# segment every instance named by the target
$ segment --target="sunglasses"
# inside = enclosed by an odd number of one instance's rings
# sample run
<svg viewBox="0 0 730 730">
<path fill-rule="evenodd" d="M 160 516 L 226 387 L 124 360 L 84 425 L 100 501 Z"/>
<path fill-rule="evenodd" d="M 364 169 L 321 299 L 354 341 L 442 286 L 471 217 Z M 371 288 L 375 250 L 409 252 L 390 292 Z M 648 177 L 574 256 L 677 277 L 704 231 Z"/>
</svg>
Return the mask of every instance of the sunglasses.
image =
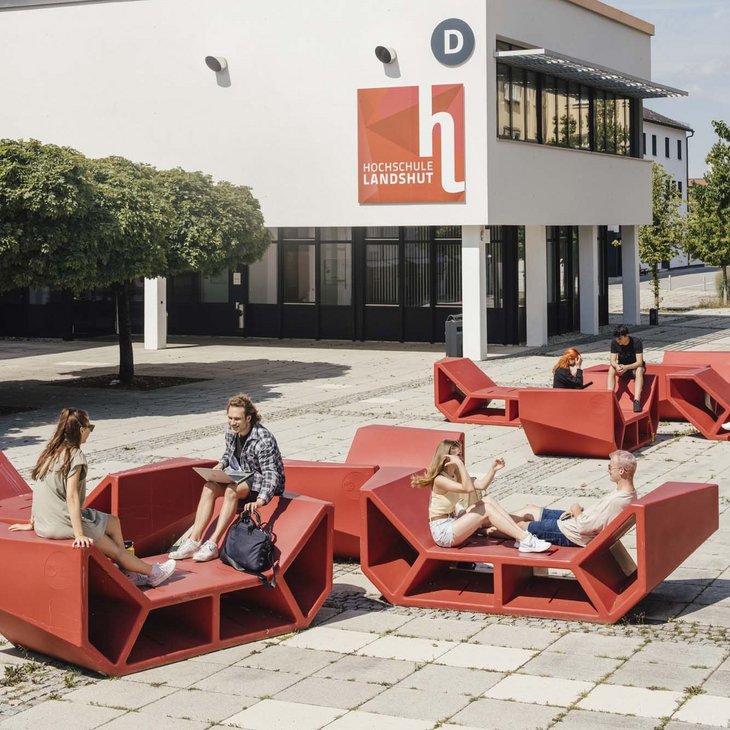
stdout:
<svg viewBox="0 0 730 730">
<path fill-rule="evenodd" d="M 93 432 L 95 428 L 95 424 L 91 423 L 84 427 L 90 432 Z"/>
</svg>

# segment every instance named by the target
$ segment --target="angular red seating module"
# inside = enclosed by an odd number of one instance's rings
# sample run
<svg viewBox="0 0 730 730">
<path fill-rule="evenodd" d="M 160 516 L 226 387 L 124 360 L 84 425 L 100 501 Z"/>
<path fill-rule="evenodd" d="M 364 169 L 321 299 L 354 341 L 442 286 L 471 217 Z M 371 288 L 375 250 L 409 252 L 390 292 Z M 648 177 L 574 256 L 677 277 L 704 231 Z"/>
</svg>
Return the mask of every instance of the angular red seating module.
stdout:
<svg viewBox="0 0 730 730">
<path fill-rule="evenodd" d="M 469 358 L 445 358 L 434 363 L 434 395 L 435 405 L 448 420 L 455 423 L 469 423 L 487 425 L 520 426 L 519 399 L 519 390 L 515 388 L 498 386 Z"/>
<path fill-rule="evenodd" d="M 699 430 L 706 439 L 730 441 L 730 432 L 722 427 L 730 421 L 730 383 L 717 372 L 714 367 L 709 367 L 679 371 L 667 375 L 669 400 L 673 407 Z"/>
<path fill-rule="evenodd" d="M 255 576 L 237 572 L 219 561 L 204 563 L 181 561 L 172 579 L 156 589 L 138 589 L 97 548 L 73 549 L 70 540 L 46 540 L 30 532 L 9 532 L 7 524 L 30 515 L 17 510 L 7 517 L 0 501 L 0 560 L 3 566 L 3 589 L 0 593 L 0 632 L 12 642 L 109 675 L 121 675 L 259 639 L 308 627 L 332 588 L 333 506 L 318 500 L 300 496 L 276 498 L 260 512 L 270 521 L 277 536 L 276 551 L 280 566 L 275 590 L 266 589 Z M 160 559 L 192 521 L 203 481 L 190 468 L 211 463 L 186 459 L 176 459 L 106 477 L 88 498 L 86 505 L 117 513 L 140 558 Z M 5 480 L 0 483 L 0 496 L 10 491 Z"/>
<path fill-rule="evenodd" d="M 464 432 L 389 426 L 371 425 L 357 429 L 344 464 L 324 462 L 314 462 L 285 459 L 286 484 L 289 491 L 329 501 L 335 505 L 334 528 L 334 554 L 340 557 L 360 558 L 360 527 L 359 490 L 385 467 L 398 467 L 397 473 L 413 473 L 424 470 L 430 462 L 437 444 L 443 439 L 459 440 L 464 450 Z"/>
<path fill-rule="evenodd" d="M 684 351 L 667 351 L 663 353 L 663 364 L 687 366 L 711 366 L 726 380 L 730 381 L 730 352 L 726 351 Z"/>
<path fill-rule="evenodd" d="M 633 381 L 621 384 L 621 389 L 614 392 L 607 391 L 607 366 L 598 366 L 584 370 L 584 381 L 594 383 L 584 390 L 571 390 L 547 388 L 520 388 L 520 416 L 523 429 L 534 453 L 540 455 L 566 455 L 599 458 L 604 458 L 617 449 L 632 451 L 654 441 L 658 426 L 657 379 L 654 375 L 646 374 L 641 400 L 642 408 L 640 413 L 633 413 Z"/>
<path fill-rule="evenodd" d="M 625 508 L 587 548 L 555 548 L 543 554 L 522 554 L 514 546 L 514 542 L 477 538 L 458 548 L 440 548 L 433 542 L 427 520 L 429 490 L 411 488 L 408 475 L 398 479 L 369 484 L 362 489 L 363 545 L 361 563 L 365 574 L 391 603 L 398 605 L 477 611 L 500 614 L 527 615 L 615 623 L 673 571 L 719 527 L 718 488 L 715 484 L 667 482 Z M 635 528 L 637 553 L 635 562 L 620 539 Z M 460 565 L 474 563 L 492 565 L 487 572 L 458 569 Z"/>
</svg>

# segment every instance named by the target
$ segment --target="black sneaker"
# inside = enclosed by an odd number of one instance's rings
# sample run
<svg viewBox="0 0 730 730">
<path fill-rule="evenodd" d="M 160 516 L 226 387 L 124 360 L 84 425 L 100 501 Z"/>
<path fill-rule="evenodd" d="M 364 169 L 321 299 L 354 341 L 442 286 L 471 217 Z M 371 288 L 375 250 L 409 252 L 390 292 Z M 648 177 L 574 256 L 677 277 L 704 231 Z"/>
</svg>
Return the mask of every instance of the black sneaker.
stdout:
<svg viewBox="0 0 730 730">
<path fill-rule="evenodd" d="M 642 410 L 641 404 L 639 400 L 634 400 L 633 405 L 633 412 L 638 413 L 640 413 Z"/>
</svg>

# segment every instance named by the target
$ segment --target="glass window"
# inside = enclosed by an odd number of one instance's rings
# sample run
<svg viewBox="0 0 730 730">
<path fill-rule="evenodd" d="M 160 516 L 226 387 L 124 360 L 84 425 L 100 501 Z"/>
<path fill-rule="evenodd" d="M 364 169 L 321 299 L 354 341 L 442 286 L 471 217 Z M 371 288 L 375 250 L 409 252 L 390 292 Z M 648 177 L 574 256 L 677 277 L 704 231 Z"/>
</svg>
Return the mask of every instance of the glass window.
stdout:
<svg viewBox="0 0 730 730">
<path fill-rule="evenodd" d="M 426 242 L 406 242 L 404 246 L 405 262 L 405 306 L 422 307 L 430 305 L 431 276 L 430 255 L 430 244 Z"/>
<path fill-rule="evenodd" d="M 283 303 L 315 303 L 315 249 L 313 244 L 300 244 L 284 243 L 283 248 Z"/>
<path fill-rule="evenodd" d="M 352 240 L 352 229 L 348 227 L 337 227 L 333 228 L 320 228 L 320 241 L 329 241 L 344 242 Z"/>
<path fill-rule="evenodd" d="M 543 109 L 542 118 L 542 139 L 544 144 L 554 145 L 558 145 L 558 117 L 557 94 L 556 80 L 552 77 L 545 77 L 543 84 L 543 95 L 542 105 Z"/>
<path fill-rule="evenodd" d="M 206 275 L 202 275 L 201 280 L 201 302 L 206 303 L 227 303 L 229 300 L 229 275 L 228 268 L 219 273 L 211 276 Z"/>
<path fill-rule="evenodd" d="M 606 111 L 605 92 L 595 91 L 594 116 L 594 139 L 595 151 L 600 152 L 606 152 Z"/>
<path fill-rule="evenodd" d="M 646 143 L 646 133 L 642 133 L 642 155 L 646 155 L 647 146 Z"/>
<path fill-rule="evenodd" d="M 523 225 L 517 228 L 518 265 L 517 278 L 517 306 L 523 309 L 526 305 L 526 264 L 525 241 L 525 229 Z"/>
<path fill-rule="evenodd" d="M 486 247 L 486 265 L 487 269 L 486 278 L 486 304 L 487 308 L 503 308 L 503 269 L 502 252 L 503 232 L 501 226 L 492 226 L 490 229 L 490 241 Z"/>
<path fill-rule="evenodd" d="M 538 142 L 538 95 L 537 74 L 533 72 L 526 72 L 525 77 L 524 100 L 525 113 L 524 132 L 524 140 L 531 142 Z"/>
<path fill-rule="evenodd" d="M 282 239 L 303 239 L 314 240 L 315 236 L 315 228 L 299 227 L 301 228 L 281 228 L 280 233 Z"/>
<path fill-rule="evenodd" d="M 678 160 L 682 160 L 682 156 L 683 152 L 682 147 L 682 140 L 677 140 L 677 158 Z"/>
<path fill-rule="evenodd" d="M 167 280 L 167 297 L 168 301 L 176 303 L 192 303 L 198 301 L 198 275 L 192 272 L 175 275 Z"/>
<path fill-rule="evenodd" d="M 497 111 L 498 137 L 512 137 L 510 117 L 510 80 L 509 69 L 506 65 L 497 63 Z"/>
<path fill-rule="evenodd" d="M 461 241 L 436 241 L 436 268 L 438 275 L 436 282 L 436 305 L 461 305 L 462 300 L 461 257 Z"/>
<path fill-rule="evenodd" d="M 398 274 L 399 272 L 398 245 L 390 243 L 366 243 L 366 304 L 373 305 L 397 305 L 399 301 Z"/>
<path fill-rule="evenodd" d="M 668 158 L 670 157 L 670 141 L 669 137 L 665 137 L 665 157 Z"/>
<path fill-rule="evenodd" d="M 352 298 L 352 244 L 347 242 L 332 243 L 328 242 L 320 244 L 320 265 L 321 283 L 320 302 L 324 305 L 340 305 L 347 306 L 351 304 Z"/>
<path fill-rule="evenodd" d="M 652 156 L 656 157 L 657 155 L 657 137 L 656 135 L 652 135 Z"/>
<path fill-rule="evenodd" d="M 511 130 L 513 139 L 520 140 L 525 140 L 524 119 L 524 99 L 525 73 L 523 69 L 517 68 L 512 68 L 512 81 L 510 86 Z"/>
<path fill-rule="evenodd" d="M 278 243 L 271 243 L 260 260 L 250 265 L 248 270 L 249 302 L 253 304 L 277 304 L 277 247 Z"/>
<path fill-rule="evenodd" d="M 368 240 L 399 240 L 399 229 L 395 226 L 391 226 L 389 227 L 366 227 L 365 236 Z"/>
<path fill-rule="evenodd" d="M 568 83 L 559 79 L 556 86 L 556 115 L 558 119 L 558 126 L 559 144 L 562 146 L 572 146 L 570 140 L 570 118 L 568 112 Z"/>
<path fill-rule="evenodd" d="M 617 150 L 617 104 L 615 95 L 606 92 L 605 97 L 605 151 L 611 154 L 615 154 Z"/>
<path fill-rule="evenodd" d="M 582 147 L 582 130 L 581 125 L 582 121 L 581 108 L 581 99 L 580 86 L 570 83 L 568 91 L 568 146 L 578 148 Z"/>
</svg>

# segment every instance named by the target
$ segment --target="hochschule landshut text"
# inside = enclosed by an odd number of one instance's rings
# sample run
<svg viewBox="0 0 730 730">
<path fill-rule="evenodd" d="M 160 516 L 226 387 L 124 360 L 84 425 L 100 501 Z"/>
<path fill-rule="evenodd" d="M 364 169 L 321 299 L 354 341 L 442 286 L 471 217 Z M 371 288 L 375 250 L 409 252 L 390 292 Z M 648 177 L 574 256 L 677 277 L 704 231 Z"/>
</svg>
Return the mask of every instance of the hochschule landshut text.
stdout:
<svg viewBox="0 0 730 730">
<path fill-rule="evenodd" d="M 422 161 L 408 162 L 404 161 L 396 162 L 385 162 L 363 163 L 362 169 L 363 185 L 431 184 L 433 176 L 433 160 L 424 160 Z"/>
</svg>

